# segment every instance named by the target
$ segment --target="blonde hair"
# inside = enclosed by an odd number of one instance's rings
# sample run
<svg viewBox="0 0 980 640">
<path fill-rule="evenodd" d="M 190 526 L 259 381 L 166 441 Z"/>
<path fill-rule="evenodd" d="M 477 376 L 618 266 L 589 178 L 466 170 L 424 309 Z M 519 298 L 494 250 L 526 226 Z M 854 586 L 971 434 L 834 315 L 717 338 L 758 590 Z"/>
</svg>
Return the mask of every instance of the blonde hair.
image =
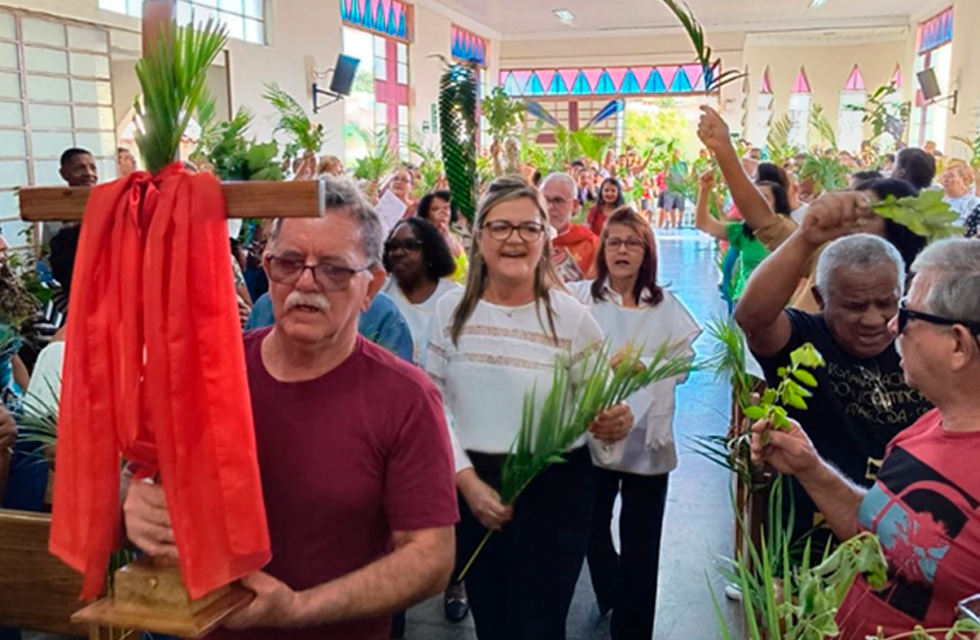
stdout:
<svg viewBox="0 0 980 640">
<path fill-rule="evenodd" d="M 954 171 L 958 173 L 968 188 L 976 183 L 976 174 L 972 168 L 962 161 L 952 161 L 946 170 L 952 172 Z"/>
<path fill-rule="evenodd" d="M 481 249 L 479 240 L 486 217 L 496 207 L 507 202 L 526 199 L 534 203 L 541 222 L 545 227 L 542 255 L 535 270 L 534 285 L 534 294 L 539 320 L 541 307 L 544 306 L 549 327 L 553 338 L 558 341 L 554 320 L 555 314 L 550 295 L 552 289 L 564 290 L 564 286 L 552 263 L 550 242 L 548 238 L 548 220 L 546 210 L 538 190 L 520 176 L 509 175 L 496 179 L 490 183 L 478 206 L 473 227 L 473 238 L 469 258 L 470 266 L 462 299 L 453 313 L 451 328 L 452 343 L 457 346 L 460 335 L 486 290 L 489 274 Z"/>
</svg>

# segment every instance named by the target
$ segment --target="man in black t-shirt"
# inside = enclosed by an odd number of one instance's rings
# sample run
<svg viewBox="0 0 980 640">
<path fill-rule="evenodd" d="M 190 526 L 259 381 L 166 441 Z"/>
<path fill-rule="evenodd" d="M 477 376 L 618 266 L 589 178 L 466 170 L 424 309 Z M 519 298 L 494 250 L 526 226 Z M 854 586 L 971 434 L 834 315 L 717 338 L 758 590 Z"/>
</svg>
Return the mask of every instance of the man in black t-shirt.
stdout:
<svg viewBox="0 0 980 640">
<path fill-rule="evenodd" d="M 930 402 L 906 384 L 888 323 L 897 313 L 905 278 L 905 265 L 897 249 L 882 238 L 866 233 L 883 220 L 872 213 L 865 196 L 859 193 L 833 193 L 814 202 L 803 225 L 753 273 L 736 310 L 736 318 L 747 335 L 750 348 L 763 367 L 769 385 L 778 384 L 777 368 L 790 365 L 789 354 L 804 343 L 812 343 L 826 360 L 826 367 L 812 371 L 818 383 L 806 411 L 791 410 L 791 416 L 802 424 L 820 455 L 861 486 L 872 486 L 889 441 L 931 408 Z M 819 258 L 814 295 L 822 312 L 816 315 L 785 308 L 818 249 L 830 242 Z M 805 492 L 795 487 L 797 536 L 809 531 L 817 521 L 815 507 Z"/>
</svg>

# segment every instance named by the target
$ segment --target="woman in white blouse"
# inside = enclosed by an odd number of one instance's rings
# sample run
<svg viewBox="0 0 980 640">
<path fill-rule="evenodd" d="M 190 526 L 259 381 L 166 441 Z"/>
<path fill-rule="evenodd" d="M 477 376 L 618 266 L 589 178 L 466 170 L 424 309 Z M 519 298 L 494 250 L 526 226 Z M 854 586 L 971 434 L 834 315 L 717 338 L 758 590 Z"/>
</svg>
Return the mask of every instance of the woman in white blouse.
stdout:
<svg viewBox="0 0 980 640">
<path fill-rule="evenodd" d="M 414 348 L 413 362 L 420 364 L 427 351 L 428 331 L 438 300 L 448 292 L 461 288 L 450 279 L 456 269 L 456 263 L 444 237 L 433 224 L 419 217 L 412 217 L 399 222 L 391 232 L 384 246 L 383 264 L 390 277 L 383 290 L 391 298 L 405 318 L 411 332 Z"/>
<path fill-rule="evenodd" d="M 666 501 L 669 472 L 676 467 L 677 457 L 672 428 L 675 405 L 675 386 L 683 380 L 677 378 L 656 383 L 628 399 L 636 419 L 636 428 L 620 446 L 618 460 L 596 457 L 594 526 L 588 561 L 601 615 L 613 610 L 611 626 L 613 640 L 652 638 L 663 518 Z M 663 345 L 675 347 L 672 353 L 693 356 L 693 343 L 701 330 L 685 306 L 657 283 L 657 257 L 655 240 L 649 224 L 631 209 L 623 208 L 610 215 L 602 235 L 597 261 L 597 280 L 570 285 L 573 294 L 589 307 L 615 352 L 629 343 L 644 350 L 641 358 L 654 356 Z M 621 555 L 616 553 L 609 528 L 616 496 L 621 494 L 622 506 L 619 525 Z"/>
<path fill-rule="evenodd" d="M 461 517 L 457 532 L 457 553 L 465 562 L 489 529 L 496 531 L 467 575 L 466 582 L 479 640 L 564 640 L 567 614 L 591 535 L 593 491 L 590 455 L 583 440 L 566 453 L 567 463 L 554 465 L 531 483 L 514 506 L 502 504 L 499 493 L 501 466 L 520 428 L 525 393 L 535 389 L 538 408 L 550 388 L 555 363 L 568 363 L 573 384 L 581 381 L 581 362 L 602 340 L 602 331 L 587 310 L 563 289 L 552 266 L 546 212 L 539 193 L 520 177 L 504 177 L 493 182 L 478 206 L 466 289 L 446 294 L 439 302 L 430 332 L 426 369 L 442 390 L 452 421 Z M 591 428 L 594 436 L 610 443 L 624 439 L 632 426 L 632 414 L 625 403 L 602 414 Z"/>
</svg>

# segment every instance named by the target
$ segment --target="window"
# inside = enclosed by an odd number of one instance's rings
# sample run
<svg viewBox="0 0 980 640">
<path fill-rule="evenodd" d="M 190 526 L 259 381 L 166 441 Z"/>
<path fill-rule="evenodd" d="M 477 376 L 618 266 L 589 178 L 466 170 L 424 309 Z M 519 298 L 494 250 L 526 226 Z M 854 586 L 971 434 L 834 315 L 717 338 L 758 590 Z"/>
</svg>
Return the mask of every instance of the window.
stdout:
<svg viewBox="0 0 980 640">
<path fill-rule="evenodd" d="M 866 100 L 866 87 L 864 79 L 859 67 L 855 65 L 840 95 L 838 109 L 838 126 L 837 139 L 838 145 L 841 149 L 854 152 L 860 151 L 864 136 L 864 108 Z"/>
<path fill-rule="evenodd" d="M 26 229 L 29 225 L 20 220 L 15 188 L 23 185 L 50 186 L 64 184 L 59 173 L 60 153 L 71 147 L 82 147 L 92 152 L 98 162 L 100 181 L 114 179 L 116 139 L 109 66 L 109 36 L 105 29 L 0 11 L 0 222 L 5 239 L 14 249 L 27 247 Z"/>
<path fill-rule="evenodd" d="M 409 51 L 411 28 L 411 6 L 395 0 L 341 0 L 344 53 L 360 60 L 351 95 L 344 103 L 345 115 L 345 155 L 349 162 L 363 156 L 368 152 L 365 135 L 371 140 L 381 131 L 387 131 L 389 143 L 403 160 L 408 160 L 408 144 L 411 138 L 411 127 L 409 97 L 410 72 Z"/>
<path fill-rule="evenodd" d="M 929 69 L 933 70 L 943 97 L 949 94 L 953 28 L 953 9 L 949 8 L 918 26 L 916 44 L 917 53 L 914 70 L 916 74 Z M 949 113 L 949 105 L 926 102 L 921 90 L 917 90 L 912 111 L 910 142 L 915 145 L 922 146 L 928 141 L 942 142 L 945 138 Z"/>
<path fill-rule="evenodd" d="M 792 145 L 802 149 L 809 148 L 809 123 L 811 114 L 812 98 L 810 86 L 805 71 L 802 67 L 795 82 L 790 99 L 789 109 L 790 129 L 789 138 Z"/>
<path fill-rule="evenodd" d="M 502 70 L 498 80 L 509 95 L 517 97 L 613 96 L 635 94 L 695 94 L 704 93 L 706 82 L 704 70 L 698 65 L 662 65 L 655 67 L 623 67 Z M 720 74 L 720 68 L 714 67 L 711 73 Z"/>
<path fill-rule="evenodd" d="M 264 0 L 177 0 L 177 20 L 179 24 L 189 24 L 192 18 L 198 23 L 213 17 L 221 21 L 227 26 L 230 37 L 256 44 L 266 44 Z M 126 14 L 136 17 L 142 17 L 142 0 L 99 0 L 99 8 Z"/>
</svg>

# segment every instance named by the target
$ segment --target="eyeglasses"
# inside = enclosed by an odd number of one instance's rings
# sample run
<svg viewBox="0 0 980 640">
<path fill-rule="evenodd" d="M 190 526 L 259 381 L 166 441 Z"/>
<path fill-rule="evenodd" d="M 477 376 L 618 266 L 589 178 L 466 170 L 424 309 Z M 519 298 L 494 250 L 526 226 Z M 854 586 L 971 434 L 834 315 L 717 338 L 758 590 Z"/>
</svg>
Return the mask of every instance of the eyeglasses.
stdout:
<svg viewBox="0 0 980 640">
<path fill-rule="evenodd" d="M 918 320 L 932 324 L 942 326 L 951 326 L 960 325 L 969 329 L 974 336 L 980 335 L 980 324 L 976 323 L 949 319 L 909 309 L 908 310 L 906 301 L 902 301 L 899 306 L 898 317 L 898 330 L 899 334 L 904 333 L 906 327 L 911 320 Z"/>
<path fill-rule="evenodd" d="M 492 239 L 503 242 L 509 240 L 516 229 L 521 240 L 525 242 L 534 242 L 538 240 L 542 237 L 545 228 L 543 224 L 535 222 L 527 222 L 516 225 L 507 221 L 499 220 L 487 222 L 483 225 Z"/>
<path fill-rule="evenodd" d="M 618 252 L 624 245 L 629 252 L 638 252 L 645 249 L 646 245 L 642 240 L 635 238 L 630 238 L 625 240 L 616 238 L 618 239 L 613 239 L 607 240 L 606 245 L 607 250 L 614 252 Z"/>
<path fill-rule="evenodd" d="M 548 198 L 544 198 L 549 206 L 561 206 L 566 204 L 572 201 L 568 198 L 562 197 L 552 197 Z"/>
<path fill-rule="evenodd" d="M 408 253 L 422 250 L 423 243 L 417 239 L 407 239 L 405 240 L 392 240 L 385 243 L 384 248 L 386 253 L 393 253 L 397 251 L 402 250 Z"/>
<path fill-rule="evenodd" d="M 280 284 L 291 285 L 299 281 L 306 270 L 310 270 L 315 282 L 319 288 L 325 291 L 335 292 L 344 291 L 349 288 L 352 278 L 359 273 L 369 270 L 370 266 L 358 269 L 354 269 L 323 263 L 308 266 L 302 259 L 267 255 L 268 272 L 269 278 Z"/>
</svg>

